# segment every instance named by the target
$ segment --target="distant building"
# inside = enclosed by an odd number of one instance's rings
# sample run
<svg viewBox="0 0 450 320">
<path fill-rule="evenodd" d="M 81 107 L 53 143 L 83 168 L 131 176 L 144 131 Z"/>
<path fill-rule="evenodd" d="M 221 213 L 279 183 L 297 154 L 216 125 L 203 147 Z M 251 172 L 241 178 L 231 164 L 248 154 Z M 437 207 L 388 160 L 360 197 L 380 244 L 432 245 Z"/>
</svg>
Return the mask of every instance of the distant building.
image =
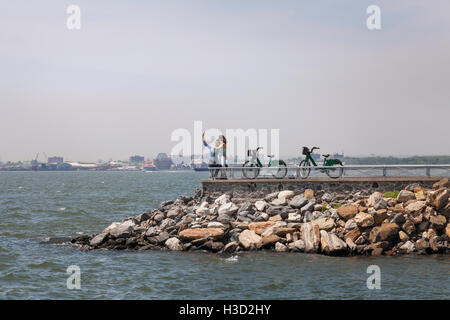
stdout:
<svg viewBox="0 0 450 320">
<path fill-rule="evenodd" d="M 143 163 L 145 162 L 145 158 L 143 156 L 135 155 L 136 156 L 132 156 L 129 158 L 129 162 L 133 164 L 138 164 Z"/>
<path fill-rule="evenodd" d="M 172 164 L 173 164 L 172 159 L 169 157 L 168 157 L 166 153 L 159 153 L 155 159 L 153 161 L 156 167 L 160 170 L 166 170 L 170 169 Z"/>
<path fill-rule="evenodd" d="M 64 158 L 62 157 L 55 156 L 53 157 L 48 157 L 47 163 L 52 163 L 59 164 L 64 162 Z"/>
</svg>

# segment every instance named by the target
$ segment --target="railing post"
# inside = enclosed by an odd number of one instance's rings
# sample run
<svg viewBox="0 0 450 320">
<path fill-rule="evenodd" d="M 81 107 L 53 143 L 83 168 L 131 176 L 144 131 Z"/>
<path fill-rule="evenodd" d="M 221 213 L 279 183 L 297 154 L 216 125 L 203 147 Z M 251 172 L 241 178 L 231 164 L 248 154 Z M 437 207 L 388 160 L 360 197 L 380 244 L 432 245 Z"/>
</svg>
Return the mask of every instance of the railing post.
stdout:
<svg viewBox="0 0 450 320">
<path fill-rule="evenodd" d="M 386 177 L 387 171 L 386 167 L 383 167 L 383 177 Z"/>
<path fill-rule="evenodd" d="M 430 177 L 431 176 L 430 171 L 430 169 L 432 168 L 428 167 L 426 169 L 426 176 Z"/>
</svg>

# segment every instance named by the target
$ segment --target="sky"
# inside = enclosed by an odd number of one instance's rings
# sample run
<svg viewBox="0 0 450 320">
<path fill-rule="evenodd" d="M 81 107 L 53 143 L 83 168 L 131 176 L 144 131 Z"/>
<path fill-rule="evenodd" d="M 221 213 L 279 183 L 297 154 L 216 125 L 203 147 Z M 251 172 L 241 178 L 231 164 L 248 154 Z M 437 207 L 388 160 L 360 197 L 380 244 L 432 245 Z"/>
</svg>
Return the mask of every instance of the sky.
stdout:
<svg viewBox="0 0 450 320">
<path fill-rule="evenodd" d="M 181 128 L 193 133 L 194 121 L 202 121 L 203 129 L 279 129 L 281 156 L 300 156 L 301 146 L 320 146 L 322 153 L 344 152 L 348 155 L 450 155 L 450 25 L 448 0 L 419 1 L 411 0 L 383 1 L 322 0 L 308 1 L 253 0 L 115 1 L 54 0 L 28 1 L 2 1 L 0 8 L 0 160 L 31 160 L 38 152 L 63 156 L 68 160 L 95 161 L 99 159 L 125 159 L 135 154 L 153 157 L 160 152 L 170 152 L 177 143 L 171 140 L 172 132 Z M 68 30 L 66 8 L 73 3 L 81 8 L 81 30 Z M 366 8 L 373 3 L 381 8 L 381 30 L 368 30 Z"/>
</svg>

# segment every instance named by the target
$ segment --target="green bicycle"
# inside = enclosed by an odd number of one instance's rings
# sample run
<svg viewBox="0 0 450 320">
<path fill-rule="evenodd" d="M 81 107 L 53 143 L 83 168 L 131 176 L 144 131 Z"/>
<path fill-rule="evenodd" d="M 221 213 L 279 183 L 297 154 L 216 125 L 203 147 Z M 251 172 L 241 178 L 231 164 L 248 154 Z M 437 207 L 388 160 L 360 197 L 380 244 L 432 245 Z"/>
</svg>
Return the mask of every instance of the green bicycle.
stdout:
<svg viewBox="0 0 450 320">
<path fill-rule="evenodd" d="M 244 163 L 242 171 L 244 176 L 249 179 L 253 179 L 257 178 L 260 173 L 260 169 L 263 168 L 263 165 L 258 157 L 257 152 L 263 148 L 259 147 L 255 150 L 247 150 L 247 156 L 251 158 Z M 267 166 L 272 168 L 274 167 L 278 167 L 278 170 L 274 169 L 272 172 L 272 176 L 276 178 L 284 178 L 287 173 L 287 167 L 286 163 L 282 160 L 273 160 L 274 155 L 268 155 L 269 159 Z"/>
<path fill-rule="evenodd" d="M 324 169 L 320 169 L 321 171 L 326 173 L 330 178 L 336 179 L 342 176 L 343 172 L 343 166 L 342 162 L 338 159 L 328 159 L 329 154 L 323 154 L 324 159 L 322 167 L 331 167 Z M 318 166 L 314 160 L 311 155 L 314 149 L 321 149 L 317 147 L 313 147 L 310 151 L 308 147 L 303 147 L 302 154 L 306 156 L 306 158 L 300 162 L 299 166 L 297 170 L 297 176 L 305 179 L 309 176 L 311 169 L 311 165 Z"/>
</svg>

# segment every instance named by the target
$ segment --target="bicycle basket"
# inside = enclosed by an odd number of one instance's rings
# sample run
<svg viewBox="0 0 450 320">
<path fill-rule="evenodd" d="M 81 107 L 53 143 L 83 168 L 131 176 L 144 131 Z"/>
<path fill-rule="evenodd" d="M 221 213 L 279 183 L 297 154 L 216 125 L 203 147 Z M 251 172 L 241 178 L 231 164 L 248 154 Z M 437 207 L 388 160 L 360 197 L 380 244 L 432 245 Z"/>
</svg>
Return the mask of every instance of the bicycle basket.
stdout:
<svg viewBox="0 0 450 320">
<path fill-rule="evenodd" d="M 303 154 L 304 155 L 308 155 L 310 153 L 308 147 L 303 147 L 302 155 Z"/>
</svg>

